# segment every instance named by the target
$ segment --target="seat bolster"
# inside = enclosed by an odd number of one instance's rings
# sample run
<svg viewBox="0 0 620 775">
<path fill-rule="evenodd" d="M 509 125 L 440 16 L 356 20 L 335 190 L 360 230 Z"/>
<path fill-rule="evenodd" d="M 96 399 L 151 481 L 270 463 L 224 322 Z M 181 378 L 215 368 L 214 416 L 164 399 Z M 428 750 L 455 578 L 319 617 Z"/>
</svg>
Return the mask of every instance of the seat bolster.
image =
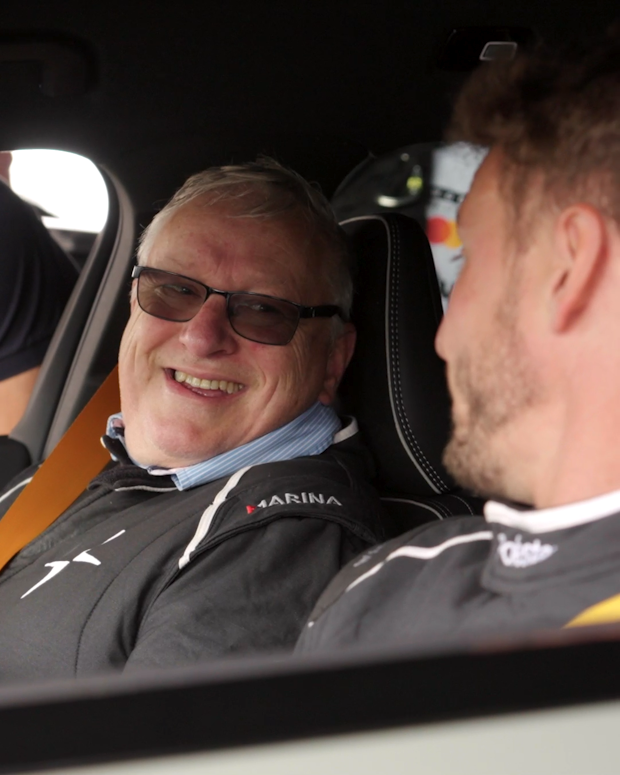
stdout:
<svg viewBox="0 0 620 775">
<path fill-rule="evenodd" d="M 390 495 L 382 495 L 381 500 L 390 523 L 385 527 L 388 535 L 397 535 L 429 522 L 456 516 L 482 515 L 483 511 L 484 500 L 465 493 L 456 492 L 434 496 Z"/>
<path fill-rule="evenodd" d="M 355 297 L 352 318 L 358 330 L 358 347 L 342 386 L 343 409 L 355 415 L 376 459 L 381 485 L 389 490 L 427 495 L 451 492 L 454 484 L 441 463 L 442 452 L 448 437 L 450 422 L 449 400 L 443 363 L 434 351 L 434 337 L 442 315 L 441 299 L 430 246 L 422 229 L 415 221 L 399 214 L 362 216 L 345 221 L 342 225 L 349 236 L 358 259 L 357 283 L 359 290 Z"/>
</svg>

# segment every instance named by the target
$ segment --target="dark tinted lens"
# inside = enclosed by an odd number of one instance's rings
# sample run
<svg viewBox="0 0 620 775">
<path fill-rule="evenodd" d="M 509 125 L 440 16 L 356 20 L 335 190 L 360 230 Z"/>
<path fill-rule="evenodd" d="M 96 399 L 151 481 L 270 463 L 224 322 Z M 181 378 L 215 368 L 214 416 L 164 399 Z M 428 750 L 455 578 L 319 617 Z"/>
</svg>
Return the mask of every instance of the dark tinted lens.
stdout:
<svg viewBox="0 0 620 775">
<path fill-rule="evenodd" d="M 291 340 L 296 330 L 299 319 L 299 312 L 297 307 L 291 303 L 266 296 L 250 294 L 239 294 L 235 293 L 230 296 L 228 305 L 230 322 L 234 330 L 240 335 L 257 342 L 275 345 L 285 345 Z"/>
<path fill-rule="evenodd" d="M 199 310 L 206 298 L 206 291 L 204 287 L 192 280 L 163 271 L 147 269 L 140 274 L 138 282 L 138 303 L 143 310 L 151 315 L 165 319 L 177 321 L 186 321 L 191 319 Z"/>
</svg>

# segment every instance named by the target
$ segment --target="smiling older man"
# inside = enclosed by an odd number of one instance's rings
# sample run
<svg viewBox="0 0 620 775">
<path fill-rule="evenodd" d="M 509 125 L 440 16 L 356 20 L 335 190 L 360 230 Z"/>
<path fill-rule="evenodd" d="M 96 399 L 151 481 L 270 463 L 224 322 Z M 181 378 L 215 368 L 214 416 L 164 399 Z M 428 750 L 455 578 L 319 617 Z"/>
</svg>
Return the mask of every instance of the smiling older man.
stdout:
<svg viewBox="0 0 620 775">
<path fill-rule="evenodd" d="M 318 595 L 340 566 L 381 536 L 379 500 L 363 480 L 368 465 L 353 420 L 343 427 L 331 404 L 354 347 L 355 333 L 347 318 L 352 293 L 346 245 L 325 199 L 296 175 L 268 159 L 256 164 L 212 169 L 191 178 L 145 230 L 133 276 L 131 315 L 122 340 L 119 361 L 122 414 L 111 417 L 104 441 L 115 461 L 56 522 L 15 557 L 0 577 L 0 680 L 82 675 L 123 668 L 179 665 L 226 654 L 291 647 Z M 19 486 L 1 502 L 4 511 L 20 490 Z"/>
</svg>

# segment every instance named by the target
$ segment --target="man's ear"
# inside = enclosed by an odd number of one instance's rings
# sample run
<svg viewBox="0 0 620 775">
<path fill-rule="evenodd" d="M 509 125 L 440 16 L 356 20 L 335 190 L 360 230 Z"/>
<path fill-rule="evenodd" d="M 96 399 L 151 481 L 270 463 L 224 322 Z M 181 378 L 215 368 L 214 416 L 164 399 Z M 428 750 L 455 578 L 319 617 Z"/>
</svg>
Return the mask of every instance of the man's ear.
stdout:
<svg viewBox="0 0 620 775">
<path fill-rule="evenodd" d="M 342 330 L 332 343 L 328 358 L 324 383 L 318 399 L 323 405 L 330 405 L 335 399 L 338 387 L 344 373 L 353 355 L 356 341 L 356 331 L 353 323 L 344 323 Z"/>
<path fill-rule="evenodd" d="M 556 222 L 554 241 L 556 268 L 553 278 L 552 295 L 552 326 L 555 333 L 561 333 L 569 329 L 587 307 L 605 271 L 609 257 L 609 245 L 606 220 L 597 209 L 587 204 L 576 204 L 567 208 L 561 213 Z"/>
</svg>

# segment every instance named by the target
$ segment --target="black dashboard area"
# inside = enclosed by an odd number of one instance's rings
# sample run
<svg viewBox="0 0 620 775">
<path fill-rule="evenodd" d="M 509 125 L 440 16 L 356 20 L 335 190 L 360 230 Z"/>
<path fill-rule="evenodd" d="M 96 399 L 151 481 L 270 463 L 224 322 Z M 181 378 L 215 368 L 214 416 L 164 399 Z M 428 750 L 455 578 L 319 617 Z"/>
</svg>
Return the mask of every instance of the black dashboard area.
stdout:
<svg viewBox="0 0 620 775">
<path fill-rule="evenodd" d="M 0 692 L 0 722 L 3 744 L 0 753 L 0 772 L 35 771 L 140 759 L 166 755 L 242 748 L 246 746 L 417 725 L 436 725 L 442 722 L 591 703 L 601 703 L 617 697 L 620 692 L 617 664 L 619 643 L 604 639 L 585 643 L 592 633 L 564 633 L 531 641 L 482 644 L 469 653 L 418 655 L 402 650 L 285 659 L 275 657 L 233 660 L 213 666 L 82 680 L 78 682 L 6 688 Z M 617 629 L 608 633 L 610 638 L 618 637 Z"/>
</svg>

